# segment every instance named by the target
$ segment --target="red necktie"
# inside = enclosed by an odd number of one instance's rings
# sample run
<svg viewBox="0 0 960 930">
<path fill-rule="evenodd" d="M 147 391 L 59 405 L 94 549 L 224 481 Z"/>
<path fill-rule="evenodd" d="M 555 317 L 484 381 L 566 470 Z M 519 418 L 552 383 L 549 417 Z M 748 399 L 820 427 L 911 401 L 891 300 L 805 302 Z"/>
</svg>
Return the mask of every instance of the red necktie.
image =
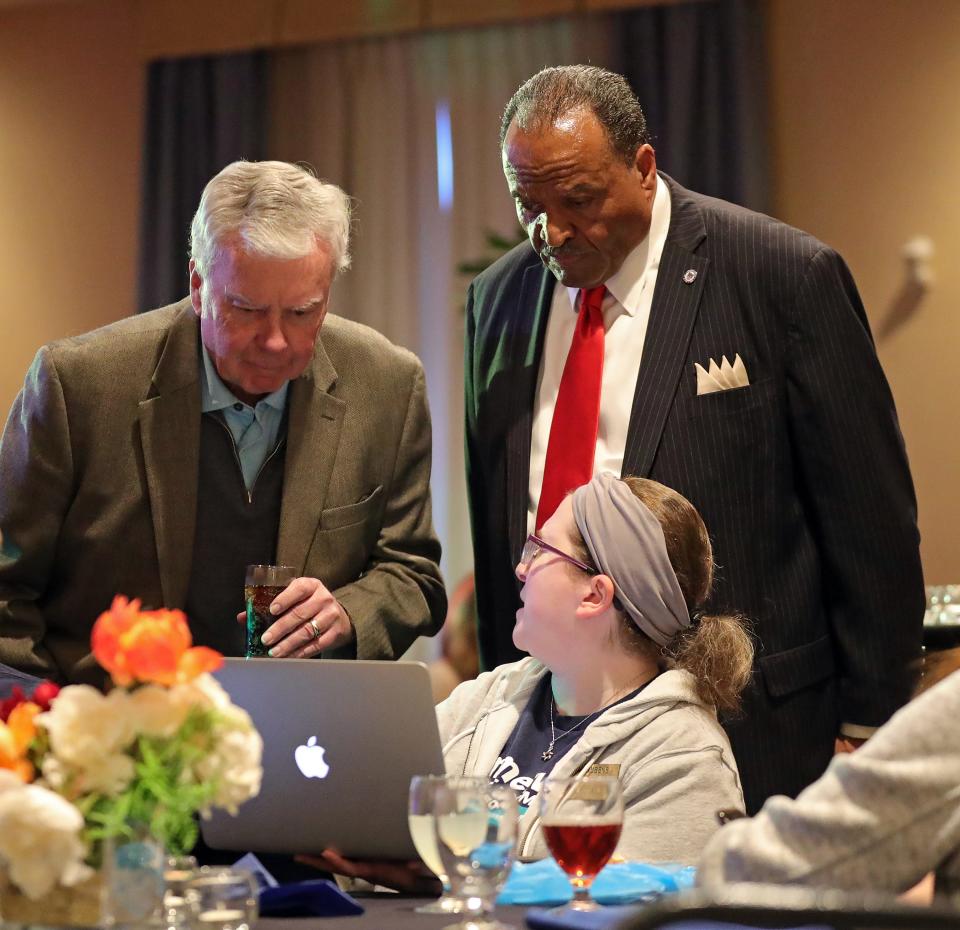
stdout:
<svg viewBox="0 0 960 930">
<path fill-rule="evenodd" d="M 556 509 L 567 493 L 592 479 L 598 428 L 604 353 L 604 328 L 602 304 L 607 289 L 601 286 L 581 290 L 581 304 L 574 334 L 564 366 L 550 429 L 543 480 L 536 518 L 537 532 Z"/>
</svg>

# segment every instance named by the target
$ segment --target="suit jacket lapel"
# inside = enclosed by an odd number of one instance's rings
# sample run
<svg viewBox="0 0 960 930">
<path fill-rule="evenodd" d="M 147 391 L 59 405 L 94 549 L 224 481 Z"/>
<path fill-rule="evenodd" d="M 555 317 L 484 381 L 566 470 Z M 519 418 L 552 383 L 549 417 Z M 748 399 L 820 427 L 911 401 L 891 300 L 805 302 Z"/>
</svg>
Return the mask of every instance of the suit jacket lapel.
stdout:
<svg viewBox="0 0 960 930">
<path fill-rule="evenodd" d="M 510 356 L 516 362 L 518 415 L 512 419 L 506 440 L 506 457 L 507 527 L 510 552 L 518 559 L 527 534 L 527 510 L 529 485 L 530 451 L 533 407 L 536 401 L 536 388 L 555 279 L 539 262 L 525 271 L 517 304 L 507 310 L 514 322 L 510 327 L 516 343 L 510 347 Z M 524 307 L 535 307 L 532 319 L 524 314 Z M 523 320 L 529 320 L 529 325 L 523 325 Z"/>
<path fill-rule="evenodd" d="M 702 215 L 687 191 L 662 174 L 661 181 L 666 181 L 671 192 L 671 222 L 659 267 L 631 414 L 624 455 L 623 475 L 649 475 L 685 363 L 689 343 L 698 311 L 710 259 L 693 254 L 706 235 Z"/>
<path fill-rule="evenodd" d="M 185 301 L 170 328 L 161 357 L 153 376 L 150 395 L 139 404 L 140 434 L 157 552 L 164 606 L 181 607 L 185 604 L 191 568 L 196 516 L 201 405 L 199 370 L 199 345 L 197 320 L 189 301 Z"/>
<path fill-rule="evenodd" d="M 327 392 L 336 382 L 337 374 L 323 346 L 322 335 L 316 347 L 312 364 L 305 374 L 291 383 L 290 392 L 283 494 L 277 550 L 277 563 L 296 566 L 302 573 L 311 543 L 315 535 L 326 498 L 339 444 L 346 403 Z"/>
</svg>

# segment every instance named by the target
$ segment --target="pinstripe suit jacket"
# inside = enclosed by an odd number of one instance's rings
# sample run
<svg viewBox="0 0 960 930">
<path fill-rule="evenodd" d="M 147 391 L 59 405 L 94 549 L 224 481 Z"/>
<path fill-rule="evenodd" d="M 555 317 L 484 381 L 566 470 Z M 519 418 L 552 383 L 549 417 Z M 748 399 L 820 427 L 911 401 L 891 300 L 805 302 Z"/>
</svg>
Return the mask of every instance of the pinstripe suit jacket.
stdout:
<svg viewBox="0 0 960 930">
<path fill-rule="evenodd" d="M 878 726 L 909 696 L 909 663 L 919 655 L 924 600 L 914 493 L 891 394 L 879 364 L 855 283 L 840 256 L 811 236 L 760 214 L 691 192 L 661 175 L 670 188 L 673 214 L 658 274 L 625 447 L 623 473 L 651 477 L 682 492 L 698 508 L 711 534 L 717 570 L 709 608 L 739 610 L 751 620 L 757 639 L 757 667 L 741 719 L 727 723 L 752 811 L 771 793 L 794 794 L 824 771 L 841 721 Z M 469 290 L 466 329 L 466 447 L 482 656 L 486 668 L 518 657 L 510 636 L 519 599 L 513 570 L 525 537 L 532 409 L 554 281 L 529 245 L 523 243 L 480 275 Z M 697 397 L 694 363 L 741 354 L 752 382 L 746 387 Z M 698 272 L 692 284 L 682 280 L 688 268 Z"/>
</svg>

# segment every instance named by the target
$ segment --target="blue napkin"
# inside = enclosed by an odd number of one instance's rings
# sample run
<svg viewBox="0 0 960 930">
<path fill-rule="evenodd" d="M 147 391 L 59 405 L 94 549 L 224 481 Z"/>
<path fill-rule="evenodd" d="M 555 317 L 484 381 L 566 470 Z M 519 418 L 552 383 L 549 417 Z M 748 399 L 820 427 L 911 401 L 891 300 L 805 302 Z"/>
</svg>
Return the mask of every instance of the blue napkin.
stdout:
<svg viewBox="0 0 960 930">
<path fill-rule="evenodd" d="M 231 868 L 250 872 L 257 886 L 258 890 L 271 887 L 275 887 L 279 884 L 273 875 L 272 875 L 254 853 L 247 853 L 234 863 Z"/>
<path fill-rule="evenodd" d="M 364 913 L 363 907 L 349 895 L 341 890 L 335 883 L 325 879 L 308 880 L 280 885 L 273 876 L 253 853 L 247 853 L 232 867 L 249 871 L 253 876 L 259 889 L 259 914 L 264 917 L 333 917 L 358 915 Z"/>
<path fill-rule="evenodd" d="M 588 912 L 566 911 L 561 912 L 556 909 L 531 909 L 527 914 L 526 921 L 531 930 L 613 930 L 619 923 L 640 910 L 639 906 L 616 906 Z M 708 919 L 697 918 L 669 923 L 671 930 L 757 930 L 745 925 Z M 821 925 L 805 925 L 791 930 L 832 930 L 828 926 Z"/>
<path fill-rule="evenodd" d="M 527 912 L 526 923 L 533 930 L 607 930 L 615 927 L 637 911 L 637 905 L 606 907 L 598 911 L 559 911 L 555 909 L 534 908 Z"/>
<path fill-rule="evenodd" d="M 259 912 L 262 917 L 330 917 L 358 915 L 364 913 L 364 909 L 351 896 L 340 890 L 335 883 L 325 879 L 316 879 L 275 886 L 262 889 L 259 896 Z"/>
<path fill-rule="evenodd" d="M 661 895 L 692 887 L 695 874 L 694 867 L 672 864 L 651 865 L 637 862 L 608 864 L 598 875 L 591 889 L 591 896 L 601 904 L 616 905 L 649 901 Z M 568 877 L 551 857 L 532 863 L 516 863 L 497 900 L 498 904 L 527 906 L 564 904 L 572 898 L 572 891 Z"/>
</svg>

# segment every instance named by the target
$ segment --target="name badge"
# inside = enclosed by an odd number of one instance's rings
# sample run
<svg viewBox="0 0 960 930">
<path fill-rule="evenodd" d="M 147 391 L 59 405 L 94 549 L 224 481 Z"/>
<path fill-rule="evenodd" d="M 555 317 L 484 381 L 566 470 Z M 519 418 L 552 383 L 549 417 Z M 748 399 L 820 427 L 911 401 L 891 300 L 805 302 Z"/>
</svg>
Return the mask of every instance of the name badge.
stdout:
<svg viewBox="0 0 960 930">
<path fill-rule="evenodd" d="M 588 778 L 592 776 L 608 776 L 618 778 L 620 773 L 621 765 L 617 763 L 609 763 L 607 764 L 593 764 L 587 770 L 584 777 Z"/>
</svg>

